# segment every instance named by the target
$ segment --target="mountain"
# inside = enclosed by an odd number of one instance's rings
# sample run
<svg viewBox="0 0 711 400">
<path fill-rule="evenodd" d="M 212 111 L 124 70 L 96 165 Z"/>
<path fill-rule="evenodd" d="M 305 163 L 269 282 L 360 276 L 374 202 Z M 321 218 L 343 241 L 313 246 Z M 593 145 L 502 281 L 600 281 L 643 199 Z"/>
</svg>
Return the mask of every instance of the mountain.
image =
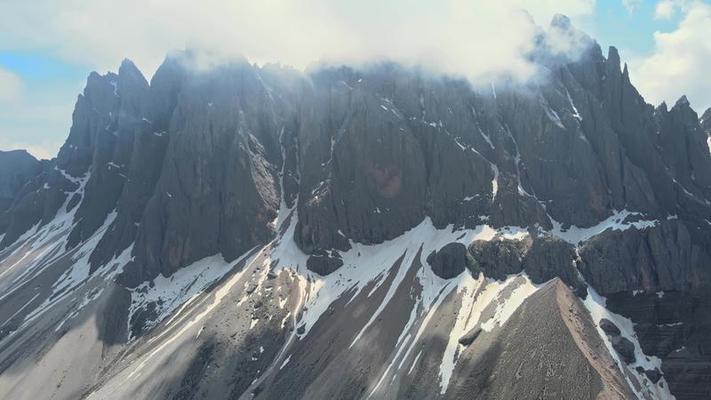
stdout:
<svg viewBox="0 0 711 400">
<path fill-rule="evenodd" d="M 253 66 L 244 58 L 202 69 L 195 51 L 170 53 L 149 83 L 131 61 L 124 60 L 116 73 L 91 74 L 76 104 L 69 135 L 56 158 L 15 179 L 0 220 L 0 397 L 18 399 L 264 399 L 437 398 L 706 399 L 711 387 L 711 170 L 709 110 L 700 119 L 684 96 L 672 107 L 648 105 L 630 82 L 629 72 L 613 46 L 605 55 L 592 39 L 582 36 L 583 52 L 574 56 L 555 53 L 542 33 L 531 56 L 542 76 L 523 85 L 503 78 L 484 86 L 385 61 L 361 67 L 323 66 L 302 72 L 278 65 Z M 556 17 L 552 27 L 580 40 L 580 35 L 565 17 Z"/>
<path fill-rule="evenodd" d="M 0 151 L 0 211 L 4 211 L 11 207 L 13 201 L 18 195 L 20 191 L 30 180 L 38 175 L 42 170 L 42 163 L 24 150 L 15 150 L 13 151 Z"/>
</svg>

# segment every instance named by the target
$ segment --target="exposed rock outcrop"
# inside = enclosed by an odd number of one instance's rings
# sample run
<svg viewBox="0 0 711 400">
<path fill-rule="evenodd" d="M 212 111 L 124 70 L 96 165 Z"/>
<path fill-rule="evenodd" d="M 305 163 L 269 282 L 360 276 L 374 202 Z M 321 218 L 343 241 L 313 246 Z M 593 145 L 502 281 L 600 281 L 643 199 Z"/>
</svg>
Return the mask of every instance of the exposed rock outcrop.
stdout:
<svg viewBox="0 0 711 400">
<path fill-rule="evenodd" d="M 36 176 L 43 170 L 42 163 L 24 150 L 17 150 L 13 151 L 0 151 L 0 214 L 10 207 L 23 186 Z"/>
<path fill-rule="evenodd" d="M 586 286 L 579 280 L 575 261 L 576 257 L 574 247 L 565 241 L 548 235 L 516 240 L 499 239 L 488 241 L 476 241 L 468 248 L 473 260 L 471 269 L 474 274 L 480 269 L 485 276 L 503 280 L 508 275 L 525 271 L 534 283 L 543 283 L 558 277 L 569 286 L 581 291 Z"/>
<path fill-rule="evenodd" d="M 308 269 L 319 274 L 320 275 L 325 276 L 335 271 L 344 264 L 339 253 L 335 251 L 327 252 L 322 250 L 312 253 L 307 261 L 306 265 Z"/>
<path fill-rule="evenodd" d="M 619 336 L 621 332 L 620 331 L 618 327 L 611 321 L 605 318 L 602 318 L 599 323 L 600 328 L 608 335 L 613 336 Z"/>
<path fill-rule="evenodd" d="M 55 160 L 39 162 L 21 154 L 7 167 L 0 152 L 0 255 L 16 263 L 24 234 L 63 218 L 49 233 L 62 239 L 40 243 L 44 258 L 27 271 L 47 281 L 101 276 L 117 279 L 122 297 L 107 320 L 139 337 L 151 328 L 147 322 L 167 300 L 159 298 L 127 318 L 128 296 L 172 280 L 177 272 L 217 253 L 227 262 L 293 238 L 292 254 L 306 260 L 306 268 L 322 276 L 335 273 L 345 264 L 340 254 L 351 247 L 389 242 L 421 224 L 435 227 L 437 236 L 470 227 L 457 241 L 474 232 L 480 240 L 470 244 L 450 243 L 424 256 L 435 274 L 448 280 L 466 271 L 499 280 L 524 272 L 540 292 L 513 319 L 539 335 L 550 335 L 573 359 L 571 370 L 555 369 L 557 395 L 578 387 L 564 384 L 585 374 L 584 390 L 569 395 L 583 399 L 616 385 L 616 372 L 588 358 L 579 345 L 602 349 L 578 314 L 544 314 L 570 293 L 558 282 L 554 290 L 538 286 L 557 278 L 583 298 L 589 287 L 606 298 L 606 308 L 631 319 L 643 353 L 663 359 L 661 371 L 641 370 L 651 383 L 668 384 L 678 399 L 694 399 L 711 390 L 709 348 L 711 268 L 711 157 L 708 144 L 711 133 L 711 109 L 700 118 L 683 96 L 673 107 L 648 105 L 632 85 L 628 69 L 613 46 L 605 56 L 599 46 L 561 17 L 555 18 L 551 29 L 581 46 L 575 57 L 556 53 L 543 32 L 539 34 L 529 57 L 545 71 L 542 79 L 518 85 L 499 82 L 483 89 L 464 80 L 389 63 L 357 67 L 323 66 L 302 72 L 275 65 L 256 66 L 241 58 L 209 69 L 197 67 L 197 54 L 189 51 L 169 55 L 149 84 L 133 63 L 124 60 L 117 73 L 91 74 L 76 104 L 69 136 Z M 360 334 L 352 325 L 347 338 L 333 326 L 322 326 L 326 343 L 308 336 L 312 325 L 285 318 L 268 322 L 273 342 L 283 342 L 287 328 L 320 346 L 329 346 L 358 373 L 319 369 L 299 371 L 280 383 L 284 389 L 298 383 L 300 393 L 324 393 L 336 397 L 353 389 L 362 394 L 380 374 L 379 365 L 392 361 L 381 349 L 394 344 L 408 320 L 423 287 L 415 282 L 422 258 L 408 253 L 412 265 L 395 267 L 336 300 L 342 307 L 350 294 L 362 302 L 336 321 L 343 324 L 368 323 L 387 291 L 397 323 L 381 327 L 378 345 L 352 359 L 344 351 Z M 453 359 L 470 355 L 472 362 L 461 369 L 477 374 L 456 376 L 463 394 L 524 396 L 526 386 L 547 395 L 549 387 L 536 372 L 523 372 L 526 384 L 508 392 L 523 360 L 513 349 L 530 344 L 541 350 L 539 362 L 561 363 L 548 343 L 514 329 L 491 334 L 478 327 L 452 340 L 468 347 L 454 351 Z M 190 385 L 229 340 L 223 337 L 199 349 L 176 393 L 187 396 L 196 393 Z M 635 346 L 608 320 L 600 324 L 625 362 L 635 362 Z M 283 272 L 266 272 L 267 282 L 242 282 L 247 296 L 270 293 Z M 3 309 L 12 320 L 17 309 L 32 309 L 35 293 L 19 291 Z M 250 315 L 242 315 L 238 326 L 257 324 L 265 305 L 261 300 L 248 305 Z M 235 364 L 261 358 L 259 348 L 245 341 Z M 307 364 L 327 366 L 331 361 L 302 349 Z M 328 376 L 346 379 L 351 387 L 318 385 Z M 424 353 L 422 362 L 432 371 L 443 362 Z M 14 320 L 0 329 L 7 338 L 19 327 Z M 390 288 L 394 281 L 412 284 L 393 296 Z M 453 302 L 438 321 L 452 324 Z M 244 375 L 237 386 L 242 390 L 252 386 L 253 377 Z M 271 365 L 260 360 L 260 367 L 244 367 L 252 375 Z M 610 222 L 607 218 L 621 213 L 636 219 Z M 273 398 L 284 393 L 256 385 Z M 432 344 L 444 353 L 443 334 Z M 488 340 L 487 353 L 471 353 Z M 260 252 L 264 265 L 277 261 Z M 397 393 L 419 393 L 413 385 Z M 82 293 L 77 305 L 96 293 Z M 319 278 L 308 273 L 307 286 Z M 120 256 L 124 265 L 110 264 Z"/>
<path fill-rule="evenodd" d="M 507 275 L 514 274 L 521 272 L 523 268 L 523 260 L 527 251 L 531 248 L 531 240 L 493 240 L 491 241 L 476 241 L 469 246 L 469 251 L 475 263 L 470 267 L 473 274 L 478 274 L 479 271 L 483 272 L 485 276 L 500 280 L 505 279 Z"/>
<path fill-rule="evenodd" d="M 629 229 L 624 231 L 609 230 L 589 240 L 580 249 L 581 264 L 580 269 L 587 282 L 602 294 L 639 290 L 649 293 L 670 290 L 690 290 L 708 286 L 711 282 L 711 271 L 708 267 L 711 263 L 711 259 L 703 246 L 694 240 L 685 223 L 679 220 L 672 219 L 663 221 L 656 226 L 641 230 Z"/>
<path fill-rule="evenodd" d="M 473 261 L 467 252 L 466 246 L 460 243 L 449 243 L 437 251 L 434 251 L 428 255 L 427 262 L 431 267 L 433 272 L 438 276 L 444 279 L 450 279 L 456 277 L 467 269 L 471 270 Z"/>
<path fill-rule="evenodd" d="M 632 364 L 636 361 L 634 344 L 628 339 L 619 335 L 615 335 L 610 337 L 610 341 L 612 346 L 615 350 L 621 357 L 624 362 L 628 364 Z"/>
</svg>

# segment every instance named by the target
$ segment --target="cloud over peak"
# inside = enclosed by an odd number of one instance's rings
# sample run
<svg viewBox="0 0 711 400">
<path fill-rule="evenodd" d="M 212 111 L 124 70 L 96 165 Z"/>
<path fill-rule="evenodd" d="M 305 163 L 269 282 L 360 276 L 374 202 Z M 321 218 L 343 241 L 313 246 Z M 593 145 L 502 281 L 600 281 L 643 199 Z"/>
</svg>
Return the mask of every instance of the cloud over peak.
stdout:
<svg viewBox="0 0 711 400">
<path fill-rule="evenodd" d="M 205 49 L 223 55 L 243 54 L 255 62 L 279 62 L 301 68 L 317 61 L 355 63 L 386 59 L 407 64 L 418 64 L 448 73 L 465 76 L 471 79 L 487 78 L 502 73 L 524 79 L 536 72 L 524 54 L 530 50 L 539 28 L 532 22 L 547 23 L 556 12 L 574 16 L 591 14 L 595 0 L 505 0 L 494 2 L 479 0 L 453 0 L 425 2 L 364 0 L 359 2 L 316 0 L 298 2 L 283 0 L 246 1 L 207 0 L 200 2 L 181 0 L 127 0 L 120 3 L 104 0 L 91 1 L 69 0 L 60 3 L 50 0 L 38 0 L 32 3 L 18 2 L 0 16 L 0 25 L 6 33 L 0 37 L 0 47 L 12 48 L 13 42 L 42 49 L 53 49 L 60 57 L 101 70 L 113 69 L 123 57 L 130 57 L 150 76 L 168 51 L 189 47 Z"/>
<path fill-rule="evenodd" d="M 678 28 L 670 32 L 654 32 L 655 49 L 651 55 L 630 61 L 632 79 L 647 101 L 657 104 L 664 100 L 672 102 L 683 94 L 687 95 L 693 107 L 700 113 L 711 105 L 711 81 L 708 74 L 708 67 L 711 63 L 711 5 L 700 1 L 678 2 L 663 0 L 658 3 L 657 14 L 661 4 L 672 3 L 683 15 Z"/>
</svg>

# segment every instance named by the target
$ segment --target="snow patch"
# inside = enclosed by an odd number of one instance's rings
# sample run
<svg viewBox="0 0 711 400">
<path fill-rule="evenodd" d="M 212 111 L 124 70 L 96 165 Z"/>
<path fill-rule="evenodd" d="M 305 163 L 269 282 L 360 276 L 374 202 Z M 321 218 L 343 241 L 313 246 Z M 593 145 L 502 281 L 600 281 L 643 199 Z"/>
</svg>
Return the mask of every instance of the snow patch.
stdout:
<svg viewBox="0 0 711 400">
<path fill-rule="evenodd" d="M 420 350 L 413 361 L 411 366 L 407 373 L 409 376 L 412 372 L 418 361 L 420 356 L 421 356 L 422 350 Z"/>
<path fill-rule="evenodd" d="M 284 368 L 290 361 L 291 357 L 291 353 L 283 362 L 279 368 L 280 370 Z"/>
<path fill-rule="evenodd" d="M 167 278 L 160 275 L 151 282 L 145 282 L 131 291 L 131 305 L 129 309 L 129 321 L 136 312 L 145 308 L 150 304 L 154 304 L 156 314 L 154 320 L 146 322 L 146 327 L 150 328 L 158 324 L 184 303 L 201 293 L 209 286 L 229 273 L 241 259 L 231 262 L 224 261 L 223 255 L 219 254 L 203 258 L 179 270 Z"/>
<path fill-rule="evenodd" d="M 513 290 L 507 298 L 502 299 L 500 293 L 496 299 L 498 303 L 495 313 L 490 319 L 481 324 L 482 331 L 491 331 L 497 326 L 503 325 L 518 308 L 529 296 L 537 291 L 540 285 L 534 285 L 526 275 L 522 274 L 524 281 Z M 510 277 L 499 287 L 500 291 L 511 284 L 520 276 L 515 275 Z"/>
<path fill-rule="evenodd" d="M 611 216 L 591 227 L 585 228 L 580 228 L 576 226 L 572 226 L 566 229 L 562 229 L 562 224 L 552 219 L 553 228 L 550 233 L 569 243 L 576 245 L 604 232 L 609 229 L 620 231 L 624 231 L 630 228 L 634 228 L 638 230 L 642 230 L 656 226 L 659 222 L 656 220 L 639 220 L 632 222 L 624 222 L 629 217 L 640 216 L 641 214 L 637 212 L 631 212 L 626 209 L 621 211 L 615 211 Z"/>
<path fill-rule="evenodd" d="M 498 181 L 499 171 L 498 167 L 494 164 L 492 162 L 491 167 L 494 176 L 492 180 L 492 202 L 494 201 L 498 192 Z"/>
<path fill-rule="evenodd" d="M 569 91 L 566 90 L 566 95 L 573 112 L 573 117 L 579 120 L 580 121 L 582 121 L 582 118 L 579 113 L 577 108 L 576 108 L 574 103 L 570 95 Z"/>
</svg>

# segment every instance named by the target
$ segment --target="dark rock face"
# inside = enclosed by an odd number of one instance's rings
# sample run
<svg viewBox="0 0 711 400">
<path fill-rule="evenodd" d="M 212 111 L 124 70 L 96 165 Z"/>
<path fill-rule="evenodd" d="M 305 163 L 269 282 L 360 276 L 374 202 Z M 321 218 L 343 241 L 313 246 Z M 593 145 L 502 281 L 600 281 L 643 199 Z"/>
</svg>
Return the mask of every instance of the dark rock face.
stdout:
<svg viewBox="0 0 711 400">
<path fill-rule="evenodd" d="M 43 186 L 46 171 L 51 163 L 39 161 L 24 150 L 0 151 L 0 235 L 4 235 L 0 240 L 0 250 L 10 244 L 31 227 L 43 218 L 43 197 L 33 193 Z"/>
<path fill-rule="evenodd" d="M 472 274 L 478 274 L 479 271 L 483 272 L 485 276 L 500 280 L 505 279 L 507 275 L 514 274 L 521 272 L 523 268 L 523 259 L 531 244 L 530 241 L 504 240 L 494 240 L 492 241 L 476 241 L 469 246 L 469 251 L 474 261 L 472 269 Z"/>
<path fill-rule="evenodd" d="M 620 335 L 620 330 L 614 323 L 607 319 L 604 318 L 600 320 L 599 326 L 609 338 L 613 348 L 621 357 L 624 362 L 628 364 L 633 364 L 636 360 L 634 344 L 628 339 Z"/>
<path fill-rule="evenodd" d="M 546 282 L 558 276 L 564 283 L 580 292 L 586 287 L 579 279 L 575 261 L 576 257 L 574 249 L 570 244 L 552 236 L 542 236 L 534 239 L 530 248 L 526 254 L 523 260 L 522 266 L 533 282 L 538 284 Z"/>
<path fill-rule="evenodd" d="M 174 112 L 176 116 L 169 131 L 170 139 L 164 158 L 163 168 L 152 196 L 146 205 L 143 222 L 137 236 L 136 262 L 128 268 L 129 274 L 138 276 L 134 283 L 142 280 L 134 271 L 151 271 L 149 275 L 161 273 L 167 276 L 179 268 L 210 254 L 221 252 L 228 261 L 234 259 L 255 245 L 269 241 L 275 233 L 269 223 L 274 220 L 279 204 L 279 196 L 274 165 L 278 162 L 277 137 L 277 126 L 264 104 L 269 98 L 256 73 L 247 65 L 238 65 L 222 70 L 217 70 L 183 88 Z"/>
<path fill-rule="evenodd" d="M 711 137 L 711 108 L 708 108 L 700 118 L 699 120 L 699 124 L 702 130 L 702 132 L 706 134 L 707 138 Z"/>
<path fill-rule="evenodd" d="M 2 164 L 9 154 L 0 152 L 0 249 L 10 245 L 33 225 L 48 223 L 62 207 L 75 214 L 67 248 L 86 242 L 103 224 L 110 224 L 90 257 L 92 271 L 131 247 L 131 259 L 119 281 L 130 288 L 161 274 L 166 276 L 204 257 L 220 253 L 229 261 L 276 237 L 274 222 L 282 200 L 297 216 L 294 240 L 309 257 L 307 268 L 324 276 L 343 265 L 336 250 L 348 250 L 350 241 L 369 244 L 391 240 L 429 217 L 437 228 L 520 225 L 532 233 L 528 239 L 480 241 L 468 246 L 452 243 L 426 257 L 435 274 L 448 280 L 466 269 L 497 279 L 525 271 L 535 284 L 558 278 L 581 293 L 586 288 L 579 275 L 624 315 L 633 315 L 643 348 L 666 359 L 678 357 L 704 364 L 709 358 L 700 352 L 684 356 L 671 352 L 686 345 L 706 343 L 694 333 L 706 328 L 706 316 L 661 322 L 668 306 L 699 308 L 711 283 L 711 158 L 707 142 L 711 128 L 711 109 L 699 118 L 683 96 L 673 107 L 647 105 L 634 87 L 615 47 L 606 54 L 590 38 L 582 37 L 587 49 L 576 60 L 552 54 L 544 36 L 530 56 L 547 69 L 546 79 L 516 87 L 501 85 L 484 91 L 461 79 L 434 76 L 387 62 L 362 68 L 322 67 L 305 74 L 277 66 L 256 67 L 243 60 L 208 70 L 194 69 L 195 55 L 189 51 L 169 56 L 149 83 L 130 61 L 124 61 L 116 74 L 92 74 L 77 101 L 70 134 L 55 160 L 42 163 L 18 153 L 9 166 Z M 609 230 L 576 247 L 548 233 L 555 226 L 591 227 L 620 209 L 638 212 L 652 225 L 624 230 Z M 631 300 L 627 309 L 617 300 L 633 291 L 642 291 L 646 297 L 666 291 L 668 300 Z M 686 379 L 672 360 L 665 374 L 673 385 Z M 557 17 L 554 28 L 572 34 L 570 22 Z M 702 367 L 689 375 L 701 376 Z"/>
<path fill-rule="evenodd" d="M 333 272 L 342 266 L 343 262 L 338 252 L 334 251 L 330 252 L 323 251 L 319 251 L 312 254 L 308 259 L 306 265 L 308 269 L 321 275 L 325 276 Z"/>
<path fill-rule="evenodd" d="M 308 258 L 307 269 L 326 276 L 344 265 L 337 250 L 347 250 L 352 242 L 371 244 L 393 239 L 429 218 L 435 227 L 514 226 L 528 229 L 530 235 L 522 240 L 497 239 L 464 245 L 453 242 L 426 257 L 435 274 L 449 280 L 466 270 L 499 280 L 524 271 L 535 284 L 558 278 L 581 294 L 588 284 L 608 300 L 608 308 L 633 320 L 643 352 L 663 358 L 663 375 L 678 399 L 694 399 L 711 391 L 710 328 L 711 324 L 711 166 L 708 142 L 711 132 L 711 109 L 699 117 L 683 96 L 673 107 L 648 105 L 632 85 L 615 47 L 606 54 L 588 37 L 584 53 L 574 59 L 551 53 L 544 36 L 530 56 L 548 70 L 545 79 L 517 86 L 476 88 L 464 80 L 437 76 L 386 62 L 362 68 L 323 67 L 304 73 L 273 65 L 257 67 L 242 59 L 207 71 L 195 67 L 196 56 L 189 51 L 168 56 L 149 84 L 132 62 L 125 60 L 116 74 L 91 74 L 76 104 L 69 135 L 55 160 L 39 162 L 25 153 L 0 153 L 0 251 L 34 226 L 47 224 L 61 211 L 73 217 L 66 246 L 71 250 L 95 235 L 100 226 L 109 225 L 90 256 L 91 272 L 130 248 L 130 259 L 118 281 L 129 288 L 162 275 L 168 276 L 199 259 L 219 253 L 229 261 L 277 237 L 274 221 L 283 201 L 296 219 L 293 239 Z M 553 227 L 591 227 L 620 210 L 636 211 L 649 224 L 608 230 L 576 246 L 555 237 Z M 609 320 L 600 323 L 626 362 L 634 362 L 634 347 Z M 572 34 L 569 20 L 556 17 L 554 28 Z M 459 340 L 463 344 L 474 344 L 480 332 L 474 329 Z M 146 316 L 138 313 L 131 324 L 138 330 Z M 661 371 L 643 371 L 653 381 L 660 379 Z"/>
<path fill-rule="evenodd" d="M 600 328 L 608 335 L 613 336 L 619 336 L 621 332 L 620 331 L 618 327 L 611 321 L 605 318 L 602 318 L 599 323 Z"/>
<path fill-rule="evenodd" d="M 42 171 L 42 163 L 25 151 L 20 150 L 14 151 L 0 151 L 0 213 L 6 210 L 10 207 L 23 186 Z"/>
<path fill-rule="evenodd" d="M 621 336 L 612 336 L 610 339 L 612 345 L 616 352 L 621 356 L 623 361 L 628 364 L 632 364 L 636 361 L 634 344 L 629 340 Z"/>
<path fill-rule="evenodd" d="M 635 325 L 635 329 L 641 348 L 645 354 L 659 357 L 663 360 L 662 367 L 664 377 L 671 391 L 677 398 L 692 399 L 704 399 L 708 390 L 708 377 L 711 370 L 711 363 L 704 349 L 711 345 L 711 339 L 707 333 L 711 327 L 711 298 L 706 291 L 696 292 L 664 291 L 666 292 L 633 295 L 627 291 L 608 296 L 607 306 L 614 312 L 630 317 Z"/>
<path fill-rule="evenodd" d="M 659 124 L 659 145 L 664 149 L 661 153 L 667 166 L 677 178 L 678 185 L 684 188 L 696 197 L 707 198 L 711 192 L 711 160 L 708 155 L 709 151 L 707 143 L 708 136 L 699 124 L 697 114 L 692 110 L 686 97 L 682 97 L 677 102 L 668 112 L 665 106 L 660 107 L 656 110 L 655 116 Z"/>
<path fill-rule="evenodd" d="M 625 231 L 607 231 L 591 239 L 580 250 L 581 262 L 581 271 L 587 282 L 602 294 L 607 294 L 625 291 L 642 290 L 648 293 L 670 290 L 690 290 L 708 286 L 711 282 L 711 271 L 708 267 L 711 263 L 711 259 L 703 246 L 694 240 L 686 225 L 678 220 L 667 220 L 654 227 L 643 230 L 630 229 Z"/>
<path fill-rule="evenodd" d="M 300 137 L 302 167 L 298 225 L 295 239 L 307 253 L 316 248 L 347 248 L 347 243 L 339 231 L 349 238 L 360 242 L 377 243 L 393 238 L 417 224 L 428 214 L 438 227 L 464 220 L 466 215 L 473 215 L 490 201 L 492 169 L 488 161 L 464 142 L 458 142 L 465 125 L 471 125 L 472 114 L 466 105 L 462 83 L 423 82 L 416 74 L 396 66 L 386 66 L 363 73 L 365 80 L 351 71 L 325 71 L 315 77 L 314 91 L 309 93 L 314 108 L 301 116 Z M 454 95 L 459 114 L 437 109 L 440 101 Z M 452 132 L 444 127 L 447 120 L 451 123 Z M 478 196 L 470 200 L 463 200 L 472 195 Z M 321 115 L 327 109 L 331 115 Z"/>
<path fill-rule="evenodd" d="M 68 179 L 61 172 L 56 169 L 55 160 L 43 162 L 41 171 L 24 184 L 7 210 L 0 212 L 0 234 L 4 234 L 0 243 L 1 250 L 13 243 L 23 234 L 35 226 L 46 224 L 52 220 L 65 202 L 67 194 L 78 189 L 78 184 Z M 77 201 L 67 203 L 67 208 L 77 206 Z"/>
<path fill-rule="evenodd" d="M 644 371 L 645 375 L 649 378 L 652 383 L 656 384 L 662 377 L 663 376 L 661 372 L 656 368 L 651 370 L 646 370 Z"/>
<path fill-rule="evenodd" d="M 56 159 L 57 169 L 71 177 L 89 176 L 83 196 L 71 201 L 78 206 L 68 248 L 86 240 L 116 211 L 112 224 L 90 258 L 94 269 L 133 245 L 134 262 L 125 269 L 124 282 L 131 286 L 160 274 L 169 275 L 184 265 L 220 251 L 229 260 L 272 239 L 275 233 L 271 225 L 282 198 L 288 206 L 297 206 L 298 218 L 294 239 L 307 254 L 330 249 L 347 250 L 350 241 L 375 244 L 396 237 L 428 217 L 438 226 L 472 227 L 486 221 L 495 227 L 510 225 L 551 229 L 551 217 L 564 225 L 589 226 L 623 208 L 644 212 L 650 218 L 678 214 L 678 233 L 662 227 L 661 238 L 645 238 L 649 247 L 660 240 L 685 247 L 676 261 L 686 272 L 657 277 L 660 288 L 701 285 L 707 277 L 700 267 L 708 257 L 702 249 L 711 241 L 711 231 L 698 222 L 711 215 L 709 169 L 711 158 L 704 150 L 704 129 L 686 101 L 681 100 L 670 110 L 648 107 L 633 87 L 614 47 L 605 59 L 599 47 L 588 39 L 590 47 L 576 60 L 546 57 L 545 45 L 536 54 L 551 72 L 547 82 L 518 88 L 503 86 L 486 93 L 461 80 L 427 76 L 416 69 L 386 63 L 365 68 L 320 68 L 306 75 L 276 66 L 257 68 L 242 60 L 204 72 L 191 67 L 194 54 L 187 52 L 170 55 L 149 84 L 130 61 L 123 62 L 117 74 L 91 75 L 77 104 L 69 137 Z M 498 277 L 526 270 L 537 283 L 559 275 L 569 285 L 579 287 L 569 245 L 549 238 L 522 245 L 475 245 L 472 253 L 487 276 Z M 639 273 L 628 269 L 607 282 L 597 271 L 624 267 L 593 268 L 592 264 L 607 262 L 584 250 L 582 269 L 587 280 L 602 293 L 639 288 Z M 11 217 L 5 217 L 5 230 L 20 231 L 61 206 L 65 192 L 50 184 L 50 194 L 35 193 L 32 210 L 14 212 L 17 228 L 9 229 Z M 649 257 L 662 257 L 650 249 Z M 558 29 L 574 29 L 564 24 Z"/>
<path fill-rule="evenodd" d="M 85 187 L 85 197 L 75 215 L 76 225 L 68 240 L 68 247 L 72 247 L 91 236 L 105 221 L 110 212 L 114 210 L 126 180 L 134 144 L 135 134 L 145 128 L 145 101 L 149 84 L 131 61 L 125 60 L 120 66 L 118 75 L 97 76 L 89 79 L 84 96 L 79 99 L 73 122 L 73 130 L 58 156 L 60 167 L 64 166 L 71 175 L 83 175 L 91 170 L 91 175 Z M 91 165 L 84 166 L 83 160 L 89 158 L 83 154 L 86 146 L 81 143 L 85 140 L 90 143 L 91 157 Z"/>
<path fill-rule="evenodd" d="M 472 269 L 472 261 L 468 255 L 466 246 L 460 243 L 449 243 L 437 251 L 433 251 L 427 258 L 427 262 L 431 267 L 433 272 L 438 276 L 444 279 L 450 279 L 456 277 L 466 269 Z"/>
<path fill-rule="evenodd" d="M 567 285 L 581 291 L 585 286 L 578 278 L 575 261 L 576 256 L 573 246 L 557 238 L 545 235 L 531 239 L 517 240 L 506 240 L 476 241 L 468 248 L 473 260 L 474 270 L 482 270 L 486 276 L 504 280 L 507 275 L 518 273 L 525 270 L 533 282 L 540 284 L 558 277 Z"/>
</svg>

